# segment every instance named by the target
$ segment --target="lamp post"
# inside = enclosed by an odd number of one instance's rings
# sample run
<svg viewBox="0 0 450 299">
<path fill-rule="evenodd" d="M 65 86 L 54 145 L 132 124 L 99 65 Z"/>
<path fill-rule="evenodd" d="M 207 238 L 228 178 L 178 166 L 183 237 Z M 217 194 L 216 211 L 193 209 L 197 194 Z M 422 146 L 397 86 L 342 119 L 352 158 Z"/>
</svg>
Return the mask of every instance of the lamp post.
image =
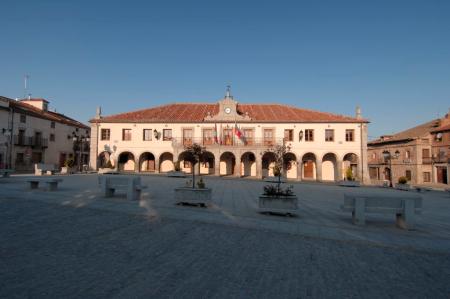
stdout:
<svg viewBox="0 0 450 299">
<path fill-rule="evenodd" d="M 90 140 L 89 136 L 82 136 L 84 135 L 79 136 L 74 133 L 76 132 L 73 133 L 73 141 L 74 143 L 78 143 L 79 147 L 79 152 L 78 167 L 77 167 L 79 172 L 83 171 L 82 170 L 82 163 L 81 165 L 82 154 L 84 147 L 84 142 L 89 142 Z"/>
<path fill-rule="evenodd" d="M 392 160 L 394 159 L 398 159 L 399 155 L 400 157 L 400 153 L 397 149 L 393 155 L 391 155 L 391 154 L 388 150 L 384 150 L 386 151 L 383 151 L 383 156 L 385 161 L 389 160 L 389 175 L 390 187 L 393 187 L 392 176 L 393 171 L 392 170 Z"/>
</svg>

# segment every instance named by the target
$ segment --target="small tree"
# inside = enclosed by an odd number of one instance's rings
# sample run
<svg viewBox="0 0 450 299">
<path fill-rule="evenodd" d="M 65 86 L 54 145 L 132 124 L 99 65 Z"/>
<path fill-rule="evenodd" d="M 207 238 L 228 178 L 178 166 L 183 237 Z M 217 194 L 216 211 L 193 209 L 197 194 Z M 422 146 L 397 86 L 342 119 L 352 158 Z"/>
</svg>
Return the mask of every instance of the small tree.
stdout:
<svg viewBox="0 0 450 299">
<path fill-rule="evenodd" d="M 290 152 L 291 146 L 281 145 L 278 144 L 271 148 L 270 148 L 264 152 L 264 154 L 269 153 L 273 154 L 275 158 L 273 169 L 273 172 L 274 176 L 278 177 L 277 188 L 277 193 L 281 193 L 281 178 L 283 170 L 283 169 L 287 168 L 286 169 L 290 168 L 291 164 L 294 163 L 290 160 L 286 160 L 286 154 Z"/>
<path fill-rule="evenodd" d="M 192 145 L 185 147 L 186 155 L 184 159 L 190 162 L 192 166 L 192 188 L 195 188 L 195 164 L 199 164 L 198 165 L 199 168 L 200 166 L 199 162 L 203 157 L 205 153 L 205 148 L 198 144 L 197 143 L 193 143 Z"/>
</svg>

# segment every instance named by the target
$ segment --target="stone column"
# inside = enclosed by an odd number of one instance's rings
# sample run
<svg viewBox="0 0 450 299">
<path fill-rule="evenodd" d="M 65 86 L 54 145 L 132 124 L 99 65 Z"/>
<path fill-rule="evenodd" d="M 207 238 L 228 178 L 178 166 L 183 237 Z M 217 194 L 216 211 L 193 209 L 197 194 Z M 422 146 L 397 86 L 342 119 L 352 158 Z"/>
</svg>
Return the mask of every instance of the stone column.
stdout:
<svg viewBox="0 0 450 299">
<path fill-rule="evenodd" d="M 214 164 L 214 175 L 216 176 L 220 176 L 220 156 L 217 160 L 215 157 Z M 217 155 L 214 156 L 217 157 Z"/>
<path fill-rule="evenodd" d="M 235 161 L 234 174 L 236 177 L 240 177 L 241 175 L 241 160 L 240 155 L 236 155 L 235 157 Z"/>
<path fill-rule="evenodd" d="M 261 154 L 260 156 L 258 152 L 257 151 L 255 155 L 256 161 L 256 178 L 261 179 L 262 179 L 262 159 Z"/>
<path fill-rule="evenodd" d="M 341 160 L 337 160 L 336 163 L 336 167 L 337 167 L 336 171 L 337 177 L 337 181 L 339 181 L 343 179 L 343 174 L 342 170 L 343 166 L 343 161 Z"/>
<path fill-rule="evenodd" d="M 299 161 L 297 161 L 297 180 L 301 181 L 302 179 L 303 168 L 303 164 L 301 160 Z"/>
<path fill-rule="evenodd" d="M 90 140 L 90 160 L 89 165 L 90 163 L 90 168 L 94 170 L 98 170 L 98 154 L 99 156 L 98 149 L 98 141 L 99 135 L 98 137 L 99 129 L 99 124 L 97 123 L 91 123 Z"/>
<path fill-rule="evenodd" d="M 155 157 L 155 173 L 159 173 L 160 172 L 159 165 L 159 158 Z"/>
<path fill-rule="evenodd" d="M 360 179 L 363 184 L 370 184 L 370 178 L 368 168 L 368 161 L 367 163 L 368 157 L 367 148 L 368 136 L 368 132 L 367 123 L 361 123 L 361 131 L 360 129 L 361 136 L 360 141 L 361 139 L 361 154 L 358 160 L 358 170 Z"/>
<path fill-rule="evenodd" d="M 140 162 L 139 164 L 140 160 L 140 157 L 138 157 L 134 159 L 135 164 L 134 171 L 137 173 L 141 172 L 140 171 Z"/>
<path fill-rule="evenodd" d="M 322 181 L 322 161 L 317 159 L 316 160 L 316 181 Z"/>
</svg>

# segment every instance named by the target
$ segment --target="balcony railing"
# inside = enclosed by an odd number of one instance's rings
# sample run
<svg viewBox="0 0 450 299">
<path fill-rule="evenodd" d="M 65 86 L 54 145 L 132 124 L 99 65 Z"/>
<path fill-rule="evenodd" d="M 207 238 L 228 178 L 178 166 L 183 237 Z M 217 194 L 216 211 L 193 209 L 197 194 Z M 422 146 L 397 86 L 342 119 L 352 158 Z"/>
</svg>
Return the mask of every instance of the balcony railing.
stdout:
<svg viewBox="0 0 450 299">
<path fill-rule="evenodd" d="M 432 158 L 430 157 L 423 157 L 422 160 L 422 164 L 432 164 Z"/>
<path fill-rule="evenodd" d="M 245 138 L 243 137 L 239 139 L 237 137 L 233 138 L 232 137 L 228 138 L 216 139 L 212 137 L 196 138 L 177 138 L 173 137 L 172 140 L 172 145 L 175 147 L 184 147 L 189 146 L 195 143 L 207 147 L 260 147 L 267 148 L 273 146 L 277 144 L 283 144 L 283 138 L 274 138 L 270 139 L 264 138 Z"/>
<path fill-rule="evenodd" d="M 31 146 L 32 144 L 33 138 L 29 136 L 19 135 L 14 135 L 13 139 L 14 145 L 19 146 Z"/>
<path fill-rule="evenodd" d="M 32 137 L 32 142 L 31 146 L 34 148 L 38 149 L 47 148 L 48 146 L 48 139 L 36 136 Z"/>
</svg>

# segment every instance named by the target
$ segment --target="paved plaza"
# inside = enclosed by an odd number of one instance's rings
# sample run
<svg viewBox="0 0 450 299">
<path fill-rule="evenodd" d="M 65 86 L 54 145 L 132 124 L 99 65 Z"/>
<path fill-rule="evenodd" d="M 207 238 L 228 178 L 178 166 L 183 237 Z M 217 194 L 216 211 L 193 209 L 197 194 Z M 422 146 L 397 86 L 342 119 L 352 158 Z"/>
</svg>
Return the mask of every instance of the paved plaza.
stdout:
<svg viewBox="0 0 450 299">
<path fill-rule="evenodd" d="M 372 194 L 398 193 L 404 192 L 377 188 L 346 188 L 333 185 L 310 183 L 293 183 L 295 192 L 299 197 L 299 215 L 295 217 L 261 215 L 256 212 L 258 196 L 265 182 L 251 180 L 205 177 L 206 184 L 213 189 L 213 205 L 209 209 L 175 205 L 173 188 L 184 185 L 186 179 L 170 178 L 155 175 L 142 177 L 143 184 L 148 186 L 139 202 L 131 202 L 119 195 L 111 199 L 101 198 L 97 175 L 72 175 L 63 177 L 58 191 L 28 190 L 25 175 L 0 180 L 0 298 L 266 298 L 450 298 L 450 197 L 448 193 L 432 191 L 422 193 L 424 208 L 423 214 L 417 218 L 416 231 L 407 231 L 396 228 L 394 216 L 368 214 L 366 227 L 358 227 L 351 224 L 351 214 L 339 211 L 345 192 L 366 192 Z"/>
</svg>

